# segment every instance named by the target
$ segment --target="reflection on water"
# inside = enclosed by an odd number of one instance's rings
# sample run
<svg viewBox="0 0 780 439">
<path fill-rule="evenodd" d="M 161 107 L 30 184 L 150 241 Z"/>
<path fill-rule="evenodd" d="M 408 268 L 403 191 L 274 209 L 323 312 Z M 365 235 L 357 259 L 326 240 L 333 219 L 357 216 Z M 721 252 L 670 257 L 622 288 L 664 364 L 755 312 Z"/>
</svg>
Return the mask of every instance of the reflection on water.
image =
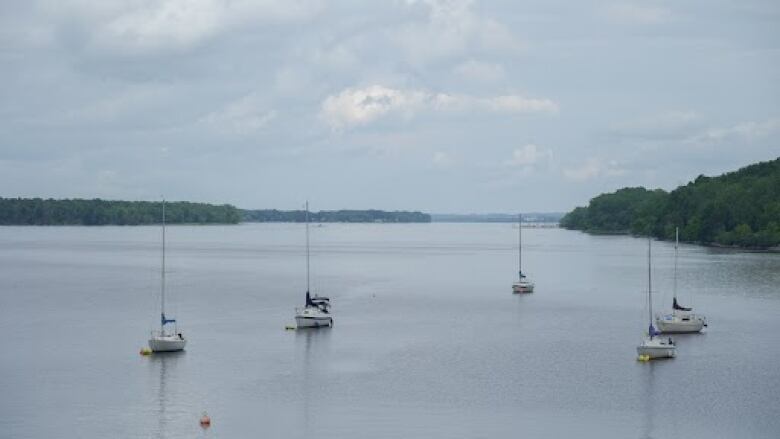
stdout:
<svg viewBox="0 0 780 439">
<path fill-rule="evenodd" d="M 655 396 L 656 395 L 655 382 L 655 369 L 658 364 L 653 361 L 638 364 L 642 368 L 641 375 L 643 375 L 643 387 L 638 387 L 641 391 L 640 397 L 642 401 L 642 417 L 640 425 L 642 426 L 641 439 L 653 439 L 653 435 L 655 418 L 655 410 L 654 408 L 657 403 Z"/>
<path fill-rule="evenodd" d="M 157 402 L 156 415 L 158 427 L 155 436 L 161 439 L 170 437 L 170 432 L 168 427 L 171 422 L 172 417 L 169 412 L 169 408 L 174 402 L 177 397 L 174 386 L 173 392 L 169 383 L 176 379 L 179 362 L 183 361 L 187 351 L 180 351 L 176 352 L 154 353 L 148 357 L 150 372 L 159 376 L 157 392 Z"/>
<path fill-rule="evenodd" d="M 330 341 L 332 328 L 309 328 L 296 330 L 295 342 L 298 351 L 302 350 L 300 388 L 302 419 L 302 432 L 305 437 L 321 434 L 322 427 L 316 424 L 318 418 L 312 411 L 311 406 L 317 407 L 327 397 L 323 381 L 328 379 L 323 365 L 327 362 L 330 356 Z"/>
</svg>

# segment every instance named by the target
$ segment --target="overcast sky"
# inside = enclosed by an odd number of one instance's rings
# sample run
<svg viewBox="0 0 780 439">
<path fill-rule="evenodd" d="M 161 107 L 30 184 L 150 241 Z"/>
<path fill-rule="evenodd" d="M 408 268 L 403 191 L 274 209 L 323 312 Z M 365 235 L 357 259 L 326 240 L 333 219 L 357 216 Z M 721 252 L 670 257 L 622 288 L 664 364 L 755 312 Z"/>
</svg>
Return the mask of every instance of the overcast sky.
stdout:
<svg viewBox="0 0 780 439">
<path fill-rule="evenodd" d="M 167 199 L 230 203 L 246 208 L 298 208 L 308 197 L 314 210 L 346 208 L 416 209 L 432 212 L 566 211 L 602 192 L 638 185 L 671 189 L 703 173 L 711 175 L 780 156 L 780 1 L 763 1 L 455 1 L 161 0 L 129 1 L 94 0 L 4 1 L 0 1 L 0 196 L 75 197 L 121 199 Z"/>
</svg>

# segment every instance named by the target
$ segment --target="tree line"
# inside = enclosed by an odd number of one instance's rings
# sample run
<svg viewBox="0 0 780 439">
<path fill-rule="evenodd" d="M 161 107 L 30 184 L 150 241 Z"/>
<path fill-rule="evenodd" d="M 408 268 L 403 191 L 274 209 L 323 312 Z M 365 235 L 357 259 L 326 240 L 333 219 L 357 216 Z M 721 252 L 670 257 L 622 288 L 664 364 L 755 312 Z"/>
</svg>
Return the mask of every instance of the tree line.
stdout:
<svg viewBox="0 0 780 439">
<path fill-rule="evenodd" d="M 0 198 L 0 225 L 132 225 L 153 224 L 162 223 L 162 202 L 138 201 L 115 201 L 96 199 L 50 199 Z M 241 214 L 236 207 L 229 205 L 215 205 L 203 203 L 181 202 L 165 202 L 166 223 L 225 224 L 235 224 L 241 220 Z"/>
<path fill-rule="evenodd" d="M 562 227 L 596 233 L 628 233 L 665 239 L 674 239 L 675 227 L 680 227 L 680 239 L 684 241 L 750 248 L 766 248 L 780 246 L 780 158 L 770 161 L 757 163 L 716 177 L 699 176 L 695 180 L 668 192 L 661 190 L 648 190 L 642 187 L 624 188 L 612 193 L 602 194 L 592 199 L 587 207 L 578 207 L 564 216 L 559 223 Z"/>
<path fill-rule="evenodd" d="M 366 210 L 337 210 L 330 211 L 309 212 L 309 221 L 314 222 L 337 222 L 360 223 L 372 222 L 393 223 L 424 223 L 431 222 L 431 215 L 415 211 L 396 211 Z M 252 222 L 305 222 L 306 212 L 302 210 L 285 211 L 272 209 L 264 210 L 242 210 L 243 221 Z"/>
</svg>

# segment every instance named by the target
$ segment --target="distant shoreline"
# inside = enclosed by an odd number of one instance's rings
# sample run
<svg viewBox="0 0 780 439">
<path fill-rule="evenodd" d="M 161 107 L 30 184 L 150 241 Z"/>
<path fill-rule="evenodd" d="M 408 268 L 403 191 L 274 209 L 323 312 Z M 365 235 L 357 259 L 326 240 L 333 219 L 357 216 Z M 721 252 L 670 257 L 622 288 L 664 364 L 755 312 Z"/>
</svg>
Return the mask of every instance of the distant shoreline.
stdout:
<svg viewBox="0 0 780 439">
<path fill-rule="evenodd" d="M 261 209 L 241 209 L 229 204 L 213 204 L 182 201 L 166 201 L 166 224 L 199 225 L 225 225 L 258 222 L 301 223 L 306 221 L 307 215 L 310 222 L 318 223 L 517 223 L 518 214 L 489 213 L 451 214 L 431 214 L 419 211 L 364 209 L 351 209 L 312 211 L 296 210 Z M 13 226 L 50 226 L 153 225 L 162 223 L 162 201 L 132 201 L 93 199 L 0 198 L 0 225 Z M 563 213 L 534 213 L 523 213 L 523 223 L 557 225 Z"/>
</svg>

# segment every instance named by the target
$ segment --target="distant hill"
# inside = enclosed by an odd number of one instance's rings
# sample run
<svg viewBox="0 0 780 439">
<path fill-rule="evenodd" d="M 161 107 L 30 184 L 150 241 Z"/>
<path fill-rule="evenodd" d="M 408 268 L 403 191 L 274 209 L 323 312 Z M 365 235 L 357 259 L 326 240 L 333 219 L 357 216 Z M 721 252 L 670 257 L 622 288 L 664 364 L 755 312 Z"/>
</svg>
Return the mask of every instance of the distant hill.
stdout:
<svg viewBox="0 0 780 439">
<path fill-rule="evenodd" d="M 48 199 L 0 198 L 0 225 L 136 225 L 161 223 L 162 215 L 162 203 L 158 201 L 116 201 L 96 199 Z M 230 205 L 215 205 L 203 203 L 179 202 L 166 202 L 166 223 L 225 224 L 234 224 L 240 222 L 241 216 L 238 209 Z"/>
<path fill-rule="evenodd" d="M 330 211 L 309 212 L 309 218 L 311 222 L 335 222 L 358 223 L 371 223 L 375 222 L 386 223 L 426 223 L 431 222 L 431 215 L 415 211 L 394 211 L 368 210 L 337 210 Z M 242 220 L 248 222 L 305 222 L 305 211 L 301 210 L 284 211 L 273 209 L 265 209 L 261 210 L 241 210 Z"/>
<path fill-rule="evenodd" d="M 780 158 L 770 161 L 757 163 L 716 177 L 699 176 L 693 181 L 670 192 L 659 190 L 648 190 L 641 187 L 621 189 L 613 193 L 603 194 L 591 199 L 588 207 L 578 207 L 564 216 L 559 223 L 562 227 L 596 233 L 630 233 L 636 235 L 649 235 L 662 239 L 674 239 L 675 227 L 680 227 L 680 239 L 684 241 L 749 248 L 767 248 L 780 246 Z"/>
<path fill-rule="evenodd" d="M 432 222 L 476 223 L 494 223 L 517 222 L 518 218 L 517 214 L 431 214 Z M 556 223 L 563 217 L 564 213 L 523 213 L 523 222 Z"/>
</svg>

